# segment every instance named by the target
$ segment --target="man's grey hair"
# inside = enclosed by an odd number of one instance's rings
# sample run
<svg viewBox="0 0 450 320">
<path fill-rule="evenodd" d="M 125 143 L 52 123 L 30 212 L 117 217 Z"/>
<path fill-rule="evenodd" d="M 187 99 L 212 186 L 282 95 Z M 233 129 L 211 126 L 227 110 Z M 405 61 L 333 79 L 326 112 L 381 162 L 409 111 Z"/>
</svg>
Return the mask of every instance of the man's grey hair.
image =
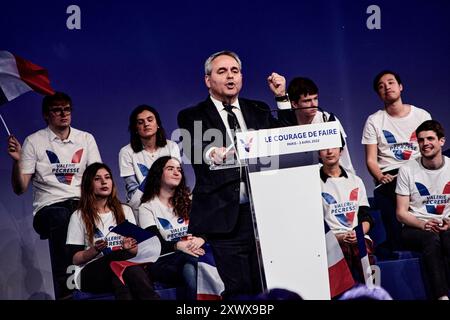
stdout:
<svg viewBox="0 0 450 320">
<path fill-rule="evenodd" d="M 240 59 L 238 55 L 234 52 L 226 50 L 222 50 L 224 51 L 217 52 L 208 57 L 208 58 L 205 62 L 205 75 L 211 75 L 212 70 L 212 66 L 211 65 L 213 60 L 217 58 L 218 56 L 225 55 L 229 56 L 235 59 L 237 62 L 239 66 L 239 68 L 242 72 L 242 64 Z"/>
</svg>

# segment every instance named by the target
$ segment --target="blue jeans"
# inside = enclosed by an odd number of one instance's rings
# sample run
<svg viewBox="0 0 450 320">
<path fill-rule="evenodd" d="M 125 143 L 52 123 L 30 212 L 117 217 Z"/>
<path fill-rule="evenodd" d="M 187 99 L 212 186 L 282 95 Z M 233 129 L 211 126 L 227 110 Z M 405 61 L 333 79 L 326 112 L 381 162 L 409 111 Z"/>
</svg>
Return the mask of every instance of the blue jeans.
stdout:
<svg viewBox="0 0 450 320">
<path fill-rule="evenodd" d="M 166 284 L 175 286 L 184 285 L 186 288 L 186 300 L 196 300 L 197 294 L 197 269 L 198 259 L 195 257 L 176 250 L 176 252 L 159 258 L 156 262 L 149 265 L 148 270 L 152 281 L 158 281 Z"/>
</svg>

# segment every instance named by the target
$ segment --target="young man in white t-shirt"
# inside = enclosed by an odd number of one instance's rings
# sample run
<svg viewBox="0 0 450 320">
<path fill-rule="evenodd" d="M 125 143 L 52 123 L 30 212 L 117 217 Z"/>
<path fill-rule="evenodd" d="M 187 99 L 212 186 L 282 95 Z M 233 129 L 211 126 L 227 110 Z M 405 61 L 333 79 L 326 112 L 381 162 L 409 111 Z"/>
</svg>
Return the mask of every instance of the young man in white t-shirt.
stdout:
<svg viewBox="0 0 450 320">
<path fill-rule="evenodd" d="M 421 124 L 416 131 L 421 157 L 416 159 L 401 167 L 398 174 L 396 190 L 397 196 L 397 218 L 403 225 L 401 234 L 404 246 L 408 249 L 421 252 L 426 276 L 429 280 L 434 298 L 442 300 L 448 300 L 450 268 L 449 262 L 450 254 L 450 204 L 450 159 L 442 155 L 442 147 L 445 142 L 444 128 L 435 120 L 428 120 Z"/>
<path fill-rule="evenodd" d="M 420 108 L 402 102 L 401 94 L 404 89 L 399 75 L 392 71 L 385 70 L 379 73 L 373 81 L 373 88 L 384 103 L 384 109 L 376 112 L 368 117 L 363 130 L 362 142 L 365 146 L 367 167 L 375 182 L 374 197 L 377 205 L 380 209 L 386 233 L 386 239 L 385 248 L 390 251 L 401 248 L 400 233 L 400 225 L 395 218 L 395 207 L 396 203 L 395 194 L 396 177 L 400 166 L 408 161 L 417 158 L 419 154 L 415 130 L 421 123 L 432 118 L 428 112 Z"/>
<path fill-rule="evenodd" d="M 19 195 L 25 193 L 31 181 L 33 185 L 33 227 L 42 239 L 49 239 L 49 244 L 56 299 L 61 299 L 69 294 L 66 284 L 68 262 L 65 255 L 65 245 L 68 226 L 71 214 L 76 210 L 80 193 L 81 178 L 85 169 L 89 164 L 101 161 L 100 155 L 94 137 L 90 134 L 71 127 L 72 103 L 71 99 L 67 94 L 57 91 L 54 95 L 43 97 L 42 112 L 48 127 L 32 134 L 25 139 L 23 147 L 14 136 L 10 136 L 8 142 L 8 152 L 13 160 L 12 179 L 12 184 L 14 192 Z"/>
<path fill-rule="evenodd" d="M 321 183 L 322 189 L 322 199 L 324 214 L 324 218 L 328 225 L 335 235 L 340 245 L 347 263 L 355 278 L 360 282 L 364 282 L 364 278 L 359 253 L 356 234 L 354 228 L 360 224 L 365 235 L 366 248 L 369 255 L 369 259 L 372 264 L 374 263 L 373 254 L 373 244 L 371 239 L 366 235 L 373 224 L 373 220 L 370 214 L 368 202 L 365 187 L 361 179 L 352 173 L 345 170 L 339 163 L 342 148 L 331 148 L 318 151 L 323 164 L 320 170 Z"/>
<path fill-rule="evenodd" d="M 337 121 L 339 124 L 343 148 L 340 159 L 340 164 L 346 171 L 355 173 L 355 170 L 352 164 L 346 141 L 347 136 L 343 127 L 338 118 L 332 113 L 331 114 L 319 108 L 319 90 L 316 84 L 311 79 L 302 77 L 296 77 L 290 81 L 287 90 L 292 109 L 290 110 L 282 110 L 278 112 L 278 117 L 281 123 L 286 126 L 301 125 L 333 121 Z"/>
</svg>

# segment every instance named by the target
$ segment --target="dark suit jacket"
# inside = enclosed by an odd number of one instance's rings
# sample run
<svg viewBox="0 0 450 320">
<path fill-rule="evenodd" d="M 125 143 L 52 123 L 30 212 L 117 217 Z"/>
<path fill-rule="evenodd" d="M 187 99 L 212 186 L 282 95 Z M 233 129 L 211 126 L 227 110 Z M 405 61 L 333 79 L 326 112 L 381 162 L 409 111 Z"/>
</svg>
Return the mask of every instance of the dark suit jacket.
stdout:
<svg viewBox="0 0 450 320">
<path fill-rule="evenodd" d="M 193 107 L 182 110 L 178 115 L 178 124 L 181 129 L 186 129 L 190 136 L 183 136 L 183 152 L 191 161 L 196 177 L 196 183 L 193 192 L 193 201 L 189 224 L 189 232 L 195 234 L 202 234 L 206 235 L 227 233 L 232 231 L 236 223 L 239 210 L 240 176 L 240 168 L 233 168 L 210 171 L 209 166 L 204 160 L 204 154 L 211 146 L 226 147 L 230 144 L 224 141 L 227 136 L 226 129 L 217 109 L 209 96 L 206 100 Z M 263 102 L 244 99 L 239 99 L 239 103 L 247 128 L 256 130 L 274 127 L 278 127 L 278 121 L 271 114 L 268 105 Z M 202 138 L 208 129 L 218 129 L 221 133 L 222 139 L 215 137 Z M 195 121 L 201 122 L 201 127 L 194 132 Z"/>
</svg>

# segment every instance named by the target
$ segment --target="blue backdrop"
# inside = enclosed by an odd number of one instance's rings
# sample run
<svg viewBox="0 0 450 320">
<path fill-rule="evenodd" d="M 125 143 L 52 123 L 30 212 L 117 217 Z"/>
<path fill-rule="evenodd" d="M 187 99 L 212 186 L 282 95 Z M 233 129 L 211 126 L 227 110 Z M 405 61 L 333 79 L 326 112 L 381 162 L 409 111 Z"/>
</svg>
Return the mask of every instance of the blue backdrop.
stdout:
<svg viewBox="0 0 450 320">
<path fill-rule="evenodd" d="M 127 125 L 129 113 L 137 104 L 150 104 L 159 110 L 169 135 L 176 127 L 176 116 L 179 110 L 203 100 L 207 95 L 203 79 L 203 62 L 211 53 L 225 49 L 236 51 L 243 61 L 244 85 L 241 96 L 263 100 L 275 106 L 265 78 L 273 71 L 283 74 L 289 80 L 295 76 L 308 76 L 320 86 L 320 107 L 336 113 L 348 133 L 348 144 L 357 173 L 363 178 L 370 196 L 374 187 L 365 166 L 361 135 L 366 117 L 381 107 L 380 101 L 371 88 L 372 79 L 380 70 L 388 68 L 399 72 L 404 82 L 403 101 L 426 109 L 450 131 L 450 122 L 447 109 L 450 104 L 450 51 L 448 15 L 450 4 L 448 0 L 414 1 L 317 0 L 313 1 L 241 1 L 215 2 L 211 1 L 167 2 L 100 0 L 84 1 L 5 2 L 1 5 L 0 36 L 0 50 L 7 50 L 48 69 L 54 89 L 69 93 L 74 101 L 73 126 L 94 134 L 104 161 L 112 167 L 123 199 L 124 185 L 118 175 L 118 152 L 128 141 Z M 0 127 L 0 205 L 0 299 L 45 298 L 52 294 L 47 243 L 38 239 L 32 228 L 31 192 L 19 197 L 13 193 L 10 184 L 11 161 L 6 152 L 7 134 Z M 40 107 L 42 97 L 32 91 L 0 108 L 11 130 L 20 140 L 44 126 Z M 81 10 L 81 30 L 69 30 L 66 26 L 67 6 L 77 4 Z M 381 30 L 369 30 L 366 25 L 368 5 L 377 4 L 381 10 Z M 186 168 L 191 186 L 195 183 L 191 168 Z"/>
</svg>

